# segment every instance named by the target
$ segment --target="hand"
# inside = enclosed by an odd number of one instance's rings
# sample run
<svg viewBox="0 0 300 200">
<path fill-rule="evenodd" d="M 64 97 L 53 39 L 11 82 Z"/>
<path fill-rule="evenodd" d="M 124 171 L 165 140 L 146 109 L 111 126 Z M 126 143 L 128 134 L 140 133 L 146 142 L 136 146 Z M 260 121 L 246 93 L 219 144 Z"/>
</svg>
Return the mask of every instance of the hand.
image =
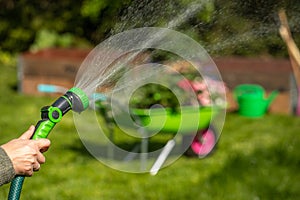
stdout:
<svg viewBox="0 0 300 200">
<path fill-rule="evenodd" d="M 7 143 L 1 146 L 5 151 L 8 155 L 12 162 L 16 174 L 19 175 L 32 176 L 34 171 L 38 171 L 40 168 L 40 164 L 43 164 L 45 161 L 45 156 L 41 153 L 47 151 L 50 145 L 50 140 L 44 139 L 30 140 L 30 139 L 34 132 L 35 127 L 32 125 L 26 132 L 17 139 L 14 139 Z"/>
</svg>

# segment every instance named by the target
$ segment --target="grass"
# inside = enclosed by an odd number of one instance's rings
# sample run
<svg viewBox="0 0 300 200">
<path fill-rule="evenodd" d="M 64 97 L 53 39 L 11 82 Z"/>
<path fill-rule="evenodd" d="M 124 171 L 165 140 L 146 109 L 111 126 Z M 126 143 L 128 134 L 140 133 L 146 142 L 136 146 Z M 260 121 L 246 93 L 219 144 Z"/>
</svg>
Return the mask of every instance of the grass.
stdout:
<svg viewBox="0 0 300 200">
<path fill-rule="evenodd" d="M 49 136 L 52 142 L 51 148 L 45 153 L 47 160 L 40 171 L 30 178 L 26 177 L 21 198 L 30 200 L 41 199 L 49 200 L 66 199 L 80 200 L 85 199 L 120 199 L 124 200 L 131 199 L 163 200 L 182 199 L 250 199 L 298 199 L 300 195 L 300 138 L 299 134 L 300 118 L 281 115 L 268 115 L 259 119 L 249 119 L 233 113 L 228 113 L 223 131 L 216 150 L 213 155 L 204 159 L 182 157 L 172 165 L 162 170 L 155 177 L 148 174 L 130 174 L 116 171 L 105 166 L 88 154 L 80 141 L 73 123 L 72 115 L 66 115 Z M 16 90 L 16 68 L 12 66 L 0 66 L 0 89 L 1 93 L 0 104 L 1 111 L 0 122 L 0 144 L 19 136 L 30 124 L 35 124 L 39 117 L 40 108 L 51 103 L 54 99 L 50 97 L 38 97 L 19 94 Z M 10 185 L 0 187 L 0 199 L 6 199 Z"/>
</svg>

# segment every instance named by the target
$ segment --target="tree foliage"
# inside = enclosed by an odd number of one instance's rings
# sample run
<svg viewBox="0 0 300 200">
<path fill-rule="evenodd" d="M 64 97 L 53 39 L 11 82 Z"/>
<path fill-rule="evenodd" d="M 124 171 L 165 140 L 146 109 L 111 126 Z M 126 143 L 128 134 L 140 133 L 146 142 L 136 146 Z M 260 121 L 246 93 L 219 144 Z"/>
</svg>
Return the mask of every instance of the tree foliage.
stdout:
<svg viewBox="0 0 300 200">
<path fill-rule="evenodd" d="M 170 23 L 184 16 L 183 21 L 177 24 L 173 28 L 189 35 L 200 42 L 211 54 L 230 55 L 255 55 L 260 54 L 283 55 L 286 50 L 278 34 L 278 28 L 277 11 L 282 8 L 286 9 L 296 41 L 299 41 L 300 22 L 299 24 L 300 0 L 232 0 L 228 1 L 218 0 L 115 0 L 41 0 L 0 0 L 0 51 L 17 52 L 53 46 L 84 46 L 88 43 L 95 45 L 111 35 L 124 30 L 134 28 L 146 26 L 159 26 L 168 27 Z M 202 4 L 196 12 L 190 12 L 197 4 Z"/>
</svg>

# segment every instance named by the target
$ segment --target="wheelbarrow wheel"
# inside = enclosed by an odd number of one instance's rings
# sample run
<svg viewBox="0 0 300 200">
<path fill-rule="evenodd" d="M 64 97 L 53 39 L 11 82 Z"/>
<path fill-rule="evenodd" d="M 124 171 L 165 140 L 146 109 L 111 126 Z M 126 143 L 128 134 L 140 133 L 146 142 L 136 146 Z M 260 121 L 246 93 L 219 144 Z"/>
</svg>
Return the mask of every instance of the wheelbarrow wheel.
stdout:
<svg viewBox="0 0 300 200">
<path fill-rule="evenodd" d="M 198 132 L 194 138 L 189 148 L 186 153 L 187 156 L 191 156 L 195 157 L 196 156 L 202 158 L 200 157 L 204 157 L 212 153 L 215 147 L 217 140 L 217 135 L 215 129 L 212 127 L 207 128 L 207 129 L 199 131 Z"/>
</svg>

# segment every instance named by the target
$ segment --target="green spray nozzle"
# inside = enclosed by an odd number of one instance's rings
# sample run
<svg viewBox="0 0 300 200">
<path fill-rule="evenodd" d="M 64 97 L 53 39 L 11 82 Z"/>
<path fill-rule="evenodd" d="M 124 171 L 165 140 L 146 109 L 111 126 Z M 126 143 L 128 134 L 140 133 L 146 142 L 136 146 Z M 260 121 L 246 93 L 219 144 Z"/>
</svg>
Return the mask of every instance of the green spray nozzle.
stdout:
<svg viewBox="0 0 300 200">
<path fill-rule="evenodd" d="M 46 106 L 41 109 L 41 119 L 36 126 L 35 135 L 34 133 L 33 139 L 42 138 L 46 138 L 51 131 L 55 125 L 57 123 L 62 119 L 63 115 L 67 113 L 71 109 L 76 112 L 80 113 L 88 108 L 89 104 L 89 99 L 85 93 L 79 88 L 73 87 L 60 97 L 50 106 Z"/>
<path fill-rule="evenodd" d="M 67 92 L 74 94 L 73 97 L 74 98 L 72 104 L 72 110 L 79 113 L 83 111 L 88 108 L 89 104 L 89 99 L 87 95 L 79 88 L 75 87 L 73 87 Z"/>
</svg>

